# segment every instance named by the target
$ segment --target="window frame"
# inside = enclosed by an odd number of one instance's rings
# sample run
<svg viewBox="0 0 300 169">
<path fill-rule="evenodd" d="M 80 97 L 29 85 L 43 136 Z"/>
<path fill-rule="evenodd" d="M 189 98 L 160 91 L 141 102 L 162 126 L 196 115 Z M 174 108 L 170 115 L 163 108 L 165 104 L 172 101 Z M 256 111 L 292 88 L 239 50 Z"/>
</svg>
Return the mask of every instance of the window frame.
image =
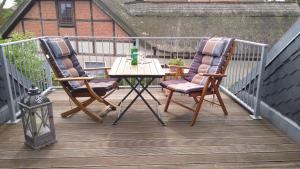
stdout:
<svg viewBox="0 0 300 169">
<path fill-rule="evenodd" d="M 75 4 L 73 0 L 58 0 L 57 2 L 58 6 L 57 10 L 58 14 L 58 21 L 59 27 L 75 27 Z M 72 17 L 71 22 L 67 23 L 69 22 L 64 22 L 62 18 L 63 18 L 63 13 L 62 15 L 61 10 L 62 8 L 61 8 L 63 4 L 71 4 L 71 10 L 72 14 L 71 12 Z"/>
</svg>

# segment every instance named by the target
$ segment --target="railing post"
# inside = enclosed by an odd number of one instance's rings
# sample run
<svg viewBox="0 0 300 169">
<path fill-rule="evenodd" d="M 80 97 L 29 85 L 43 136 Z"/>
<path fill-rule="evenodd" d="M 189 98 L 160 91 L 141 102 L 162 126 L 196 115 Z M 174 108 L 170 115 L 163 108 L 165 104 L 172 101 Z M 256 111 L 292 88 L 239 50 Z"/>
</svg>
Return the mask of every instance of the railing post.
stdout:
<svg viewBox="0 0 300 169">
<path fill-rule="evenodd" d="M 0 65 L 4 66 L 2 67 L 0 73 L 0 77 L 3 77 L 4 79 L 2 82 L 5 89 L 5 90 L 2 91 L 4 95 L 3 95 L 6 100 L 7 100 L 8 108 L 10 115 L 10 121 L 7 123 L 15 123 L 17 122 L 15 106 L 14 102 L 13 97 L 11 86 L 10 78 L 8 68 L 8 66 L 5 54 L 4 49 L 2 45 L 0 45 Z"/>
<path fill-rule="evenodd" d="M 262 46 L 261 57 L 261 59 L 259 67 L 259 72 L 257 84 L 257 88 L 255 102 L 253 115 L 251 115 L 249 116 L 253 119 L 262 119 L 260 111 L 261 100 L 261 96 L 262 94 L 261 90 L 263 86 L 265 67 L 266 64 L 267 46 Z"/>
</svg>

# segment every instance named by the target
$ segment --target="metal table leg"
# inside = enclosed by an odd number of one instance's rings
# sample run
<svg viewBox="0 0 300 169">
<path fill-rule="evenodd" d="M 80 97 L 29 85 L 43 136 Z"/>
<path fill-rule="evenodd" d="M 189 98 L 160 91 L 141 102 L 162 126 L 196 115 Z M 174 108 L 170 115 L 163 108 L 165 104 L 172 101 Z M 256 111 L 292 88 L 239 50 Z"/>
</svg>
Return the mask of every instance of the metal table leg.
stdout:
<svg viewBox="0 0 300 169">
<path fill-rule="evenodd" d="M 117 105 L 120 106 L 121 103 L 135 90 L 132 88 L 126 95 Z M 138 82 L 134 87 L 135 89 L 139 84 Z"/>
<path fill-rule="evenodd" d="M 127 111 L 132 105 L 136 100 L 139 96 L 151 111 L 153 114 L 164 127 L 165 125 L 165 124 L 159 116 L 152 108 L 149 104 L 144 98 L 142 95 L 142 94 L 153 81 L 156 78 L 152 78 L 145 86 L 141 83 L 144 78 L 137 78 L 139 77 L 135 78 L 137 80 L 137 84 L 135 85 L 134 85 L 126 78 L 124 78 L 129 85 L 130 85 L 132 89 L 122 100 L 124 101 L 129 95 L 133 90 L 137 93 L 137 95 L 129 104 L 124 110 L 124 111 L 120 113 L 120 114 L 117 118 L 113 123 L 113 125 L 116 125 L 117 123 Z M 135 88 L 139 85 L 143 88 L 140 91 Z M 151 94 L 149 94 L 153 97 L 151 98 L 155 98 L 156 101 L 159 101 Z M 148 93 L 150 93 L 149 90 Z"/>
<path fill-rule="evenodd" d="M 145 88 L 142 83 L 140 81 L 140 83 L 143 89 L 144 88 L 146 89 L 144 90 L 159 104 L 157 105 L 161 105 L 161 104 L 155 96 L 146 88 Z M 154 79 L 153 77 L 153 79 L 152 82 Z"/>
</svg>

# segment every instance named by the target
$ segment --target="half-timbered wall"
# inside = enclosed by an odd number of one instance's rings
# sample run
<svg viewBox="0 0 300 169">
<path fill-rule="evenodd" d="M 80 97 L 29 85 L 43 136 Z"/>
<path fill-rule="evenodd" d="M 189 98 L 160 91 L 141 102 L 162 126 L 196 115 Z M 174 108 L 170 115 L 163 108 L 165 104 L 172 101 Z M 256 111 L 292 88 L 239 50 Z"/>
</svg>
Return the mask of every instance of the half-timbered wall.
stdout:
<svg viewBox="0 0 300 169">
<path fill-rule="evenodd" d="M 52 36 L 56 35 L 67 36 L 128 36 L 128 34 L 111 18 L 103 11 L 91 0 L 73 0 L 74 3 L 75 23 L 73 27 L 64 27 L 59 25 L 58 6 L 58 0 L 37 0 L 28 12 L 20 19 L 18 24 L 15 27 L 12 32 L 32 32 L 36 36 Z"/>
</svg>

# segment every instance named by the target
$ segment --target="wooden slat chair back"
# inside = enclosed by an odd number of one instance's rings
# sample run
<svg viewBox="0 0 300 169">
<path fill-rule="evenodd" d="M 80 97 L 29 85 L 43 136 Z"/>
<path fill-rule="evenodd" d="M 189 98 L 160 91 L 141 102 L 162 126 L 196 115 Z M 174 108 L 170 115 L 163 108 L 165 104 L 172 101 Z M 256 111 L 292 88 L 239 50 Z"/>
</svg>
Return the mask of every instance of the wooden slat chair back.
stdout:
<svg viewBox="0 0 300 169">
<path fill-rule="evenodd" d="M 204 38 L 200 40 L 197 51 L 191 64 L 189 68 L 189 72 L 182 79 L 165 81 L 161 82 L 161 86 L 171 91 L 170 92 L 164 111 L 167 112 L 169 105 L 171 101 L 181 106 L 193 111 L 193 117 L 191 125 L 194 125 L 195 123 L 205 96 L 208 95 L 214 94 L 217 96 L 219 103 L 214 103 L 220 105 L 225 115 L 229 114 L 228 113 L 221 97 L 219 90 L 219 86 L 223 77 L 226 77 L 225 72 L 228 65 L 234 52 L 235 44 L 234 39 L 230 38 Z M 177 92 L 187 94 L 192 97 L 193 97 L 197 104 L 196 109 L 193 109 L 181 103 L 172 100 L 172 96 L 174 92 Z"/>
<path fill-rule="evenodd" d="M 51 67 L 56 78 L 59 82 L 72 101 L 74 102 L 77 107 L 65 112 L 61 114 L 63 118 L 64 117 L 68 117 L 80 111 L 82 111 L 95 120 L 101 122 L 103 116 L 107 114 L 110 110 L 114 110 L 117 108 L 105 99 L 105 97 L 113 92 L 118 86 L 117 79 L 108 78 L 102 79 L 96 79 L 93 77 L 88 77 L 85 71 L 81 66 L 77 58 L 77 55 L 72 46 L 68 38 L 60 38 L 40 38 L 41 47 Z M 99 115 L 86 109 L 89 104 L 96 100 L 104 104 L 108 107 L 103 113 Z M 86 101 L 80 102 L 76 97 L 90 97 Z M 103 67 L 98 69 L 105 70 L 109 68 Z M 90 70 L 98 70 L 94 68 Z"/>
</svg>

